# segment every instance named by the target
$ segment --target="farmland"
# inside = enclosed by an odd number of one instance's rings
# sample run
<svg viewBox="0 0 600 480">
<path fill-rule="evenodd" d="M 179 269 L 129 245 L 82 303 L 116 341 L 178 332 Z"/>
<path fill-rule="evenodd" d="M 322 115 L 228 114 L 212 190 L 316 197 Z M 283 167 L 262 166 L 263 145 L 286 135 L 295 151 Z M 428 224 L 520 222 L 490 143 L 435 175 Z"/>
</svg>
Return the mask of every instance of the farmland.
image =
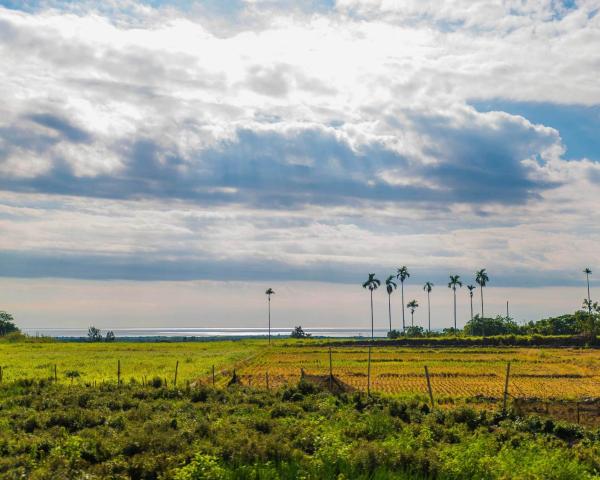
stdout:
<svg viewBox="0 0 600 480">
<path fill-rule="evenodd" d="M 575 398 L 600 396 L 600 350 L 567 349 L 487 348 L 458 348 L 426 349 L 373 347 L 371 354 L 371 390 L 396 395 L 428 393 L 423 368 L 428 365 L 433 389 L 437 395 L 443 397 L 466 398 L 475 396 L 500 397 L 503 392 L 507 361 L 512 363 L 509 389 L 514 396 L 549 398 Z M 272 347 L 239 371 L 245 382 L 254 385 L 264 383 L 265 371 L 269 371 L 273 385 L 298 381 L 302 368 L 306 374 L 321 375 L 329 373 L 329 351 L 327 347 L 314 348 L 309 345 L 300 346 L 289 345 Z M 367 391 L 368 347 L 332 347 L 332 367 L 334 375 L 345 383 L 358 390 Z"/>
<path fill-rule="evenodd" d="M 266 375 L 268 371 L 270 387 L 275 388 L 295 383 L 300 379 L 301 369 L 308 375 L 329 375 L 329 348 L 315 341 L 296 342 L 288 340 L 277 340 L 268 348 L 263 340 L 162 343 L 0 343 L 0 364 L 5 382 L 26 378 L 53 378 L 55 365 L 59 382 L 71 382 L 65 376 L 66 372 L 76 370 L 79 375 L 75 381 L 82 384 L 117 381 L 117 362 L 121 364 L 121 381 L 127 383 L 133 381 L 143 383 L 154 376 L 173 382 L 176 364 L 179 382 L 212 381 L 212 367 L 215 366 L 217 385 L 225 386 L 235 368 L 243 384 L 266 389 Z M 559 398 L 572 399 L 600 396 L 600 350 L 565 348 L 405 348 L 373 347 L 371 354 L 371 391 L 395 395 L 427 394 L 424 367 L 428 365 L 433 391 L 438 401 L 476 397 L 501 398 L 503 391 L 507 361 L 511 361 L 510 394 L 515 397 Z M 368 351 L 367 346 L 337 346 L 334 341 L 332 351 L 332 369 L 334 376 L 350 388 L 367 391 Z"/>
<path fill-rule="evenodd" d="M 327 382 L 311 382 L 315 379 L 329 379 L 329 346 L 318 340 L 276 340 L 268 347 L 263 340 L 239 341 L 159 343 L 0 343 L 2 379 L 0 386 L 0 478 L 105 478 L 147 480 L 172 479 L 372 479 L 476 478 L 587 479 L 600 478 L 600 435 L 597 412 L 589 417 L 578 406 L 576 421 L 568 415 L 569 399 L 584 403 L 600 395 L 598 378 L 600 351 L 592 349 L 466 348 L 416 348 L 381 346 L 371 349 L 371 396 L 366 395 L 369 348 L 357 343 L 350 346 L 332 342 L 331 367 L 336 386 L 344 387 L 328 393 Z M 501 397 L 508 361 L 513 369 L 509 389 L 513 397 L 528 399 L 520 414 L 514 402 L 504 414 L 496 400 Z M 423 367 L 428 366 L 436 404 L 429 404 Z M 120 385 L 116 380 L 120 363 Z M 546 403 L 540 411 L 540 399 Z"/>
</svg>

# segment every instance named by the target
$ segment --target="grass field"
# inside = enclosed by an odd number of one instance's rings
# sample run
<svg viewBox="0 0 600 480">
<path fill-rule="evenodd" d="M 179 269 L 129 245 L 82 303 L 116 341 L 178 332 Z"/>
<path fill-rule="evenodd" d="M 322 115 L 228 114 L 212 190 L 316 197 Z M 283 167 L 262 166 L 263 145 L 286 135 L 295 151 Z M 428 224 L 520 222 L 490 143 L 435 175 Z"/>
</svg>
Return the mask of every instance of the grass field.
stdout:
<svg viewBox="0 0 600 480">
<path fill-rule="evenodd" d="M 237 364 L 251 358 L 259 351 L 259 343 L 255 341 L 219 341 L 221 342 L 175 343 L 32 343 L 8 343 L 0 344 L 0 365 L 3 371 L 3 381 L 8 382 L 24 378 L 49 378 L 54 376 L 55 364 L 59 382 L 70 382 L 65 376 L 67 371 L 77 370 L 81 376 L 76 381 L 80 383 L 113 381 L 117 380 L 117 361 L 121 363 L 121 380 L 128 383 L 132 378 L 141 383 L 144 378 L 150 379 L 156 376 L 173 381 L 176 364 L 178 361 L 178 377 L 183 382 L 202 376 L 208 375 L 214 365 L 217 371 L 228 369 Z"/>
<path fill-rule="evenodd" d="M 70 382 L 64 375 L 68 370 L 77 370 L 81 376 L 74 381 L 81 383 L 116 381 L 118 359 L 121 363 L 121 378 L 125 383 L 133 379 L 140 382 L 157 376 L 170 382 L 174 379 L 175 365 L 179 361 L 178 378 L 180 382 L 209 379 L 213 364 L 217 372 L 217 384 L 226 384 L 234 368 L 245 385 L 266 388 L 266 372 L 269 372 L 270 387 L 277 387 L 298 382 L 302 369 L 309 375 L 329 375 L 329 349 L 314 342 L 296 342 L 278 339 L 268 348 L 263 340 L 174 343 L 30 343 L 0 344 L 0 362 L 5 383 L 21 378 L 52 378 L 56 364 L 59 382 Z M 438 348 L 434 349 L 387 347 L 376 347 L 371 352 L 371 390 L 398 395 L 427 393 L 423 366 L 428 365 L 433 390 L 437 399 L 482 397 L 498 398 L 502 397 L 507 361 L 511 362 L 510 394 L 517 397 L 570 398 L 600 397 L 600 349 L 469 348 Z M 368 347 L 336 347 L 334 342 L 332 361 L 334 375 L 351 388 L 367 390 Z"/>
</svg>

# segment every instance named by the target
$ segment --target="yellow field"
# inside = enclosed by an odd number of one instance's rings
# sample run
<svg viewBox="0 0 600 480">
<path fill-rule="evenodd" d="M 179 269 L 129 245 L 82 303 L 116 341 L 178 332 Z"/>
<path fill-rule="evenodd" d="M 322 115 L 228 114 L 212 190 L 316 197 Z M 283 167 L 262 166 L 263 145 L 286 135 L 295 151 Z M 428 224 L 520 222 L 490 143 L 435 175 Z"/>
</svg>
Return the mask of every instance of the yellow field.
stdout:
<svg viewBox="0 0 600 480">
<path fill-rule="evenodd" d="M 169 343 L 0 343 L 0 354 L 3 382 L 9 382 L 23 378 L 48 378 L 53 376 L 55 364 L 59 382 L 69 382 L 65 372 L 76 369 L 81 376 L 74 381 L 81 383 L 116 381 L 117 360 L 121 361 L 121 381 L 150 379 L 156 376 L 172 382 L 177 361 L 179 385 L 199 379 L 209 381 L 213 364 L 217 373 L 217 385 L 226 385 L 234 368 L 244 384 L 260 388 L 266 388 L 266 374 L 268 370 L 270 386 L 275 388 L 298 381 L 302 368 L 308 375 L 329 375 L 329 349 L 312 341 L 298 342 L 277 339 L 269 348 L 264 340 Z M 427 394 L 424 366 L 428 366 L 435 399 L 462 399 L 480 396 L 498 399 L 502 396 L 507 362 L 511 361 L 510 394 L 516 397 L 567 398 L 600 397 L 600 350 L 587 349 L 479 348 L 423 348 L 373 347 L 371 357 L 371 390 L 397 395 L 414 394 Z M 336 346 L 333 342 L 332 359 L 334 376 L 352 388 L 366 391 L 368 348 L 359 346 Z"/>
<path fill-rule="evenodd" d="M 507 361 L 511 362 L 509 392 L 516 397 L 569 398 L 600 397 L 600 350 L 564 349 L 495 348 L 446 348 L 428 349 L 385 347 L 373 347 L 371 355 L 371 390 L 393 394 L 428 393 L 423 367 L 428 366 L 433 390 L 436 397 L 465 398 L 479 396 L 500 398 L 503 392 Z M 297 347 L 289 345 L 272 347 L 255 358 L 253 362 L 240 370 L 244 383 L 258 386 L 266 384 L 265 371 L 269 370 L 270 384 L 274 386 L 297 381 L 300 377 L 301 367 L 307 375 L 329 375 L 329 356 L 327 347 L 315 348 L 308 345 Z M 333 374 L 343 382 L 359 390 L 367 390 L 367 372 L 368 348 L 334 347 L 332 351 Z"/>
</svg>

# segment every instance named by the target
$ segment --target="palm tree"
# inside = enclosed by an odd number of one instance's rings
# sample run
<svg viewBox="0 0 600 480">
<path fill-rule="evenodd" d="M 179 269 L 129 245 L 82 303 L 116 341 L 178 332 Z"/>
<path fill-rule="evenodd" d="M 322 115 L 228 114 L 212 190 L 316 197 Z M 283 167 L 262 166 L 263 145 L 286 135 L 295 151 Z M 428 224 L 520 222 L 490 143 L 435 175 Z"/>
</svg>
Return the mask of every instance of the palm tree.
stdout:
<svg viewBox="0 0 600 480">
<path fill-rule="evenodd" d="M 423 290 L 427 292 L 428 306 L 428 331 L 431 332 L 431 325 L 430 304 L 430 294 L 434 285 L 432 282 L 427 281 L 423 286 Z"/>
<path fill-rule="evenodd" d="M 403 285 L 405 280 L 410 277 L 410 274 L 406 266 L 403 266 L 397 270 L 396 278 L 400 280 L 401 284 L 402 306 L 402 316 L 403 332 L 405 329 L 405 317 L 404 302 L 404 298 Z"/>
<path fill-rule="evenodd" d="M 469 291 L 470 299 L 471 317 L 471 321 L 472 321 L 474 316 L 473 313 L 473 297 L 474 293 L 473 293 L 476 288 L 474 285 L 468 285 L 467 287 Z"/>
<path fill-rule="evenodd" d="M 591 308 L 592 306 L 590 292 L 589 277 L 592 273 L 591 269 L 587 267 L 586 267 L 583 272 L 584 273 L 586 274 L 587 282 L 588 300 L 587 304 L 589 312 L 590 314 L 591 312 Z"/>
<path fill-rule="evenodd" d="M 271 342 L 271 312 L 270 308 L 271 300 L 271 295 L 275 295 L 275 292 L 272 288 L 268 288 L 265 292 L 265 293 L 268 297 L 268 333 L 269 345 Z"/>
<path fill-rule="evenodd" d="M 373 304 L 373 291 L 379 287 L 381 282 L 375 277 L 375 273 L 369 273 L 368 280 L 362 284 L 363 288 L 368 288 L 370 291 L 371 319 L 372 327 L 371 329 L 372 331 L 372 342 L 374 339 L 374 327 Z"/>
<path fill-rule="evenodd" d="M 486 272 L 485 268 L 476 272 L 476 283 L 480 286 L 481 306 L 482 333 L 482 337 L 485 337 L 485 331 L 484 310 L 483 289 L 486 285 L 489 280 L 489 278 Z"/>
<path fill-rule="evenodd" d="M 460 276 L 458 275 L 450 275 L 450 280 L 448 284 L 448 288 L 450 288 L 453 290 L 454 298 L 454 327 L 455 333 L 456 335 L 457 327 L 457 319 L 456 296 L 456 290 L 457 286 L 461 288 L 463 284 L 460 280 Z"/>
<path fill-rule="evenodd" d="M 392 328 L 391 311 L 391 295 L 396 288 L 397 288 L 397 284 L 393 281 L 394 277 L 394 275 L 390 275 L 386 280 L 385 282 L 388 295 L 388 301 L 389 323 L 389 331 L 391 332 Z"/>
<path fill-rule="evenodd" d="M 413 299 L 407 304 L 407 308 L 409 308 L 411 312 L 411 327 L 414 327 L 414 313 L 417 307 L 419 306 L 417 301 Z"/>
</svg>

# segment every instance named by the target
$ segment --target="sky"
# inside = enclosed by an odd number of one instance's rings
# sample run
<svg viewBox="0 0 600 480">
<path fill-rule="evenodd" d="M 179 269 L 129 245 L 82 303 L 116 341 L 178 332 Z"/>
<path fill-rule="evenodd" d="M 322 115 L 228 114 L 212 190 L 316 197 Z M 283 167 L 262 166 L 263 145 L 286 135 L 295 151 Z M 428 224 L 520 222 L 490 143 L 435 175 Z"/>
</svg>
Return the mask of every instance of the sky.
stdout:
<svg viewBox="0 0 600 480">
<path fill-rule="evenodd" d="M 600 285 L 595 276 L 600 257 L 600 0 L 562 1 L 313 0 L 139 1 L 0 0 L 0 308 L 12 312 L 23 327 L 57 327 L 216 326 L 261 326 L 265 319 L 265 288 L 275 288 L 274 321 L 279 326 L 359 326 L 370 320 L 368 294 L 360 285 L 372 271 L 382 280 L 405 264 L 410 270 L 404 297 L 420 301 L 415 322 L 423 325 L 427 314 L 423 282 L 432 280 L 432 324 L 439 329 L 451 321 L 452 292 L 446 286 L 449 274 L 459 274 L 467 285 L 477 269 L 486 268 L 491 280 L 485 291 L 489 314 L 503 313 L 508 299 L 517 321 L 535 319 L 577 309 L 586 293 L 584 267 L 592 268 L 592 292 Z M 377 327 L 387 326 L 387 293 L 382 289 L 375 293 Z M 465 287 L 459 291 L 459 325 L 470 316 Z M 394 327 L 400 318 L 401 295 L 392 294 Z"/>
</svg>

